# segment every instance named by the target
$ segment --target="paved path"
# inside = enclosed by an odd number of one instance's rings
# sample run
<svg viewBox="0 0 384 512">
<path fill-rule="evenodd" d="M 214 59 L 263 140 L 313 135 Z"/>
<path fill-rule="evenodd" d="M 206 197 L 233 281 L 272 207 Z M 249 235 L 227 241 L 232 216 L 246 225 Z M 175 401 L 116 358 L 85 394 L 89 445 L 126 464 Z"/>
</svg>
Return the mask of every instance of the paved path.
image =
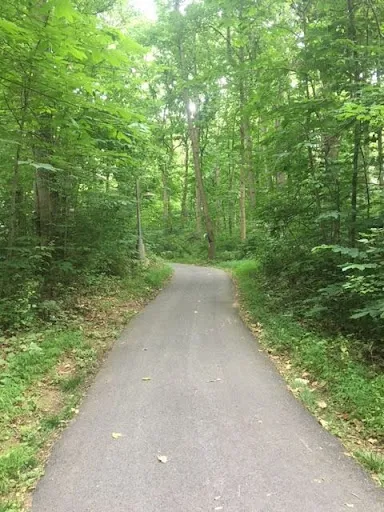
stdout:
<svg viewBox="0 0 384 512">
<path fill-rule="evenodd" d="M 34 495 L 33 512 L 319 512 L 380 512 L 384 511 L 384 495 L 352 460 L 346 457 L 339 442 L 320 427 L 316 421 L 289 392 L 268 358 L 258 350 L 258 345 L 242 323 L 233 307 L 233 292 L 230 280 L 223 271 L 181 265 L 177 265 L 173 282 L 130 325 L 117 343 L 95 381 L 75 420 L 57 443 L 46 472 Z M 164 465 L 157 460 L 158 455 L 168 456 L 168 462 Z M 119 439 L 113 439 L 112 432 L 123 434 Z M 151 377 L 151 381 L 143 381 L 142 377 Z"/>
</svg>

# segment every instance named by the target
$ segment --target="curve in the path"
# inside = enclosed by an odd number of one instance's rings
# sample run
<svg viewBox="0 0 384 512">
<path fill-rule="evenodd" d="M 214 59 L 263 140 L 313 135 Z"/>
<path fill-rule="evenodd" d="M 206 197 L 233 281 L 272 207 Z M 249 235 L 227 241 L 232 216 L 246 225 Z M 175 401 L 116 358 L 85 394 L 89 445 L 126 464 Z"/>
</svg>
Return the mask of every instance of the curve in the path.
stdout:
<svg viewBox="0 0 384 512">
<path fill-rule="evenodd" d="M 384 512 L 383 494 L 357 464 L 345 456 L 339 442 L 322 428 L 291 394 L 267 357 L 263 354 L 233 307 L 233 292 L 230 280 L 223 271 L 176 264 L 172 282 L 143 312 L 134 319 L 116 344 L 85 400 L 78 416 L 56 444 L 45 474 L 34 495 L 33 512 L 320 512 Z M 159 462 L 158 455 L 168 457 L 168 463 Z M 112 433 L 123 434 L 117 440 Z"/>
</svg>

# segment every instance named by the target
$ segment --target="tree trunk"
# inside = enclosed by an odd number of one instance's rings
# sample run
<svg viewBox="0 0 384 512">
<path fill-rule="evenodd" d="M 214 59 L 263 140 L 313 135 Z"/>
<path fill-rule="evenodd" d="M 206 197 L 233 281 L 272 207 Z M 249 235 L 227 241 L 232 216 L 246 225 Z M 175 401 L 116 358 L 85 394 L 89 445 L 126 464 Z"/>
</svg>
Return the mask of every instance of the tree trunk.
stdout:
<svg viewBox="0 0 384 512">
<path fill-rule="evenodd" d="M 381 187 L 384 187 L 384 177 L 383 166 L 384 162 L 383 145 L 383 136 L 382 129 L 380 128 L 377 133 L 378 140 L 377 144 L 378 148 L 378 180 Z"/>
<path fill-rule="evenodd" d="M 184 172 L 183 189 L 181 207 L 181 211 L 183 222 L 185 223 L 188 217 L 187 204 L 188 189 L 189 169 L 189 142 L 187 137 L 184 142 L 185 148 Z"/>
<path fill-rule="evenodd" d="M 195 173 L 198 191 L 198 194 L 200 198 L 205 223 L 207 240 L 208 240 L 208 258 L 212 260 L 215 256 L 215 236 L 213 224 L 209 211 L 209 208 L 205 192 L 200 163 L 200 154 L 199 141 L 196 128 L 193 121 L 189 106 L 189 96 L 186 90 L 185 95 L 185 103 L 187 111 L 188 124 L 191 141 Z"/>
<path fill-rule="evenodd" d="M 178 45 L 180 68 L 182 78 L 184 82 L 183 99 L 187 118 L 189 135 L 191 142 L 192 151 L 195 174 L 198 193 L 201 203 L 205 225 L 207 241 L 208 241 L 208 258 L 212 260 L 215 256 L 215 235 L 213 223 L 210 215 L 208 202 L 204 187 L 202 173 L 200 157 L 201 157 L 198 130 L 195 124 L 190 108 L 191 99 L 187 84 L 188 82 L 188 72 L 186 67 L 182 39 L 182 34 L 179 30 L 178 39 Z M 174 0 L 175 11 L 179 13 L 180 5 L 180 0 Z M 182 17 L 179 18 L 181 22 Z"/>
<path fill-rule="evenodd" d="M 356 120 L 355 123 L 353 137 L 353 164 L 351 186 L 351 220 L 349 233 L 350 243 L 353 248 L 356 245 L 357 233 L 357 204 L 358 186 L 359 164 L 359 156 L 361 145 L 361 121 Z M 353 80 L 352 85 L 351 96 L 352 98 L 356 96 L 360 78 L 359 65 L 357 47 L 357 34 L 355 22 L 355 5 L 354 0 L 347 0 L 347 9 L 349 22 L 348 33 L 349 38 L 354 46 L 351 54 L 352 60 L 351 75 Z"/>
<path fill-rule="evenodd" d="M 357 231 L 357 201 L 358 185 L 359 163 L 359 157 L 361 138 L 361 129 L 360 122 L 356 121 L 354 132 L 354 141 L 353 164 L 353 168 L 351 186 L 351 214 L 350 237 L 350 243 L 353 248 L 356 245 Z"/>
<path fill-rule="evenodd" d="M 197 180 L 195 180 L 195 204 L 196 224 L 196 230 L 199 235 L 203 234 L 202 233 L 202 223 L 201 204 L 200 195 Z"/>
<path fill-rule="evenodd" d="M 54 236 L 53 237 L 54 219 L 56 216 L 56 209 L 57 203 L 54 190 L 55 174 L 50 170 L 43 167 L 36 168 L 35 181 L 35 201 L 37 220 L 37 229 L 40 240 L 41 246 L 47 246 L 53 242 Z M 36 162 L 49 164 L 49 149 L 53 142 L 51 120 L 51 115 L 42 115 L 39 120 L 40 124 L 39 137 L 39 146 L 35 147 L 34 154 Z"/>
<path fill-rule="evenodd" d="M 170 227 L 169 218 L 170 213 L 169 210 L 169 200 L 168 185 L 167 168 L 165 163 L 161 165 L 161 174 L 163 190 L 163 227 L 165 232 L 168 232 Z"/>
<path fill-rule="evenodd" d="M 241 117 L 240 128 L 240 156 L 241 160 L 240 171 L 240 204 L 239 202 L 240 210 L 240 240 L 245 242 L 247 233 L 246 218 L 246 176 L 247 172 L 246 149 L 246 133 L 244 109 L 245 105 L 245 96 L 244 83 L 242 78 L 240 78 L 239 88 L 240 98 Z M 241 54 L 243 54 L 243 49 L 240 49 Z M 240 59 L 244 61 L 244 58 Z"/>
</svg>

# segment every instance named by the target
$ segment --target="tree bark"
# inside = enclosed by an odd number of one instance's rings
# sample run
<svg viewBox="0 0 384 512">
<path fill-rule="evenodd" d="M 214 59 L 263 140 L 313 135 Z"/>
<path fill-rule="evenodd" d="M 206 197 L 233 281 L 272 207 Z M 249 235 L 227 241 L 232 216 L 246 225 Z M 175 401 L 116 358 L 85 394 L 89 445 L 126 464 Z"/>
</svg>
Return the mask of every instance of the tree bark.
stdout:
<svg viewBox="0 0 384 512">
<path fill-rule="evenodd" d="M 246 105 L 246 100 L 244 78 L 244 66 L 245 60 L 243 47 L 241 47 L 239 51 L 240 70 L 239 87 L 240 117 L 241 115 L 240 124 L 240 157 L 241 161 L 240 166 L 240 195 L 239 199 L 240 213 L 240 240 L 245 242 L 247 234 L 246 203 L 247 160 L 246 149 L 246 141 L 247 133 L 245 107 Z M 242 20 L 242 15 L 240 17 Z"/>
<path fill-rule="evenodd" d="M 184 224 L 188 218 L 187 203 L 188 190 L 189 168 L 189 142 L 187 137 L 184 141 L 185 151 L 184 170 L 183 189 L 181 207 L 181 213 Z"/>
<path fill-rule="evenodd" d="M 359 166 L 359 157 L 361 145 L 361 121 L 356 120 L 355 123 L 353 135 L 353 162 L 351 186 L 351 218 L 349 234 L 350 244 L 353 248 L 356 244 L 357 234 L 357 210 L 358 188 Z M 353 43 L 354 47 L 351 53 L 352 61 L 351 73 L 352 83 L 351 98 L 355 97 L 357 93 L 357 89 L 360 78 L 358 55 L 356 47 L 357 45 L 357 34 L 355 20 L 355 5 L 354 0 L 347 0 L 347 10 L 349 22 L 348 33 L 350 41 Z"/>
</svg>

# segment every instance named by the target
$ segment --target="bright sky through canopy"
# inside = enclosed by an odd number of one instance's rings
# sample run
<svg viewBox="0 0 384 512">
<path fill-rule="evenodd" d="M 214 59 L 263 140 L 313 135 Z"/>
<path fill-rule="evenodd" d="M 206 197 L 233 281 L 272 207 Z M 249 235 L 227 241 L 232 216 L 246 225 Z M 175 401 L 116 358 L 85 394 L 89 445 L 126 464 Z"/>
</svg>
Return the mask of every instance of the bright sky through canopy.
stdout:
<svg viewBox="0 0 384 512">
<path fill-rule="evenodd" d="M 132 4 L 138 9 L 143 12 L 143 14 L 147 17 L 152 20 L 156 19 L 156 9 L 155 5 L 154 0 L 132 0 Z"/>
</svg>

